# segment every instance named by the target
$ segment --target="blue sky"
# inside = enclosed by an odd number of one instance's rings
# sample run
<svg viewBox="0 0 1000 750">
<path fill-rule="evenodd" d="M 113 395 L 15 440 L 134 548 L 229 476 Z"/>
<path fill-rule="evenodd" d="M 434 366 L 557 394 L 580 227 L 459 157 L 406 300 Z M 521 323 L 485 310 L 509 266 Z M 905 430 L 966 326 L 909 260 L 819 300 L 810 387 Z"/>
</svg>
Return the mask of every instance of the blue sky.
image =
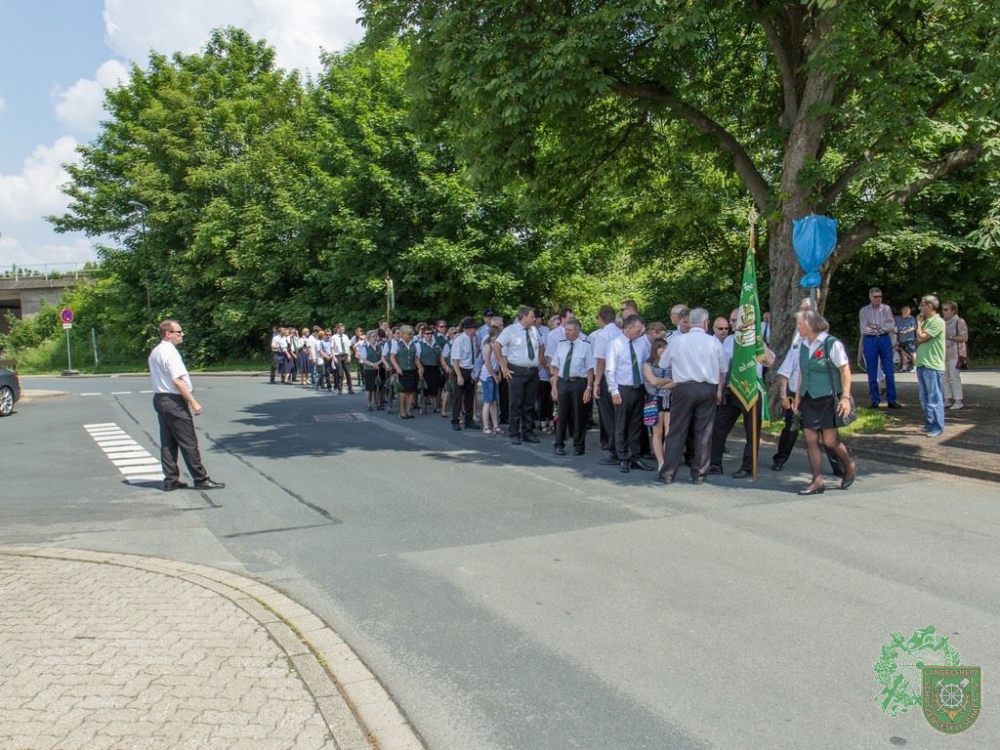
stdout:
<svg viewBox="0 0 1000 750">
<path fill-rule="evenodd" d="M 75 147 L 97 135 L 103 90 L 120 82 L 132 62 L 143 65 L 151 48 L 164 53 L 198 51 L 213 28 L 233 24 L 270 43 L 277 49 L 279 66 L 316 71 L 320 48 L 335 52 L 361 37 L 355 0 L 169 0 L 0 0 L 0 247 L 0 270 L 16 265 L 67 264 L 94 259 L 93 240 L 76 234 L 57 235 L 41 217 L 64 212 L 67 201 L 57 187 L 67 180 L 61 165 L 76 159 Z"/>
</svg>

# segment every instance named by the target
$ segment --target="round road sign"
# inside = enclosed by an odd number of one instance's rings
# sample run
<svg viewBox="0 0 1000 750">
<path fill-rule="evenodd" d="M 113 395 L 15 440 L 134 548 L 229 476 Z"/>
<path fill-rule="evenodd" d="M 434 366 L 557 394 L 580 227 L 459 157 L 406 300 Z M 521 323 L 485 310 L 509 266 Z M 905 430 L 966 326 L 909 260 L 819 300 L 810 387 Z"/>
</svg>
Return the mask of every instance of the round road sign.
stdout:
<svg viewBox="0 0 1000 750">
<path fill-rule="evenodd" d="M 60 316 L 63 323 L 72 323 L 74 319 L 74 315 L 73 311 L 69 308 L 63 308 L 61 311 Z"/>
</svg>

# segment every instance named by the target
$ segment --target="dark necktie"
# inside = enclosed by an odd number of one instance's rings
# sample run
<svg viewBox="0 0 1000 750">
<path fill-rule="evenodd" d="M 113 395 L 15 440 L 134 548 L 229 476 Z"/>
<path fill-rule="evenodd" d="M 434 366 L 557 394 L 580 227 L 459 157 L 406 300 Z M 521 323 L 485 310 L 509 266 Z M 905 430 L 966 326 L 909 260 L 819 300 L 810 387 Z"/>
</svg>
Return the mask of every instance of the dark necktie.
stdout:
<svg viewBox="0 0 1000 750">
<path fill-rule="evenodd" d="M 564 366 L 562 376 L 565 379 L 569 379 L 570 375 L 570 369 L 574 346 L 576 342 L 571 342 Z"/>
<path fill-rule="evenodd" d="M 642 382 L 640 370 L 634 346 L 634 342 L 630 340 L 629 343 L 631 358 L 633 381 L 632 385 L 638 387 Z"/>
<path fill-rule="evenodd" d="M 524 329 L 526 337 L 527 347 L 527 353 L 529 361 L 533 362 L 535 356 L 534 349 L 530 334 L 530 329 L 526 327 Z"/>
</svg>

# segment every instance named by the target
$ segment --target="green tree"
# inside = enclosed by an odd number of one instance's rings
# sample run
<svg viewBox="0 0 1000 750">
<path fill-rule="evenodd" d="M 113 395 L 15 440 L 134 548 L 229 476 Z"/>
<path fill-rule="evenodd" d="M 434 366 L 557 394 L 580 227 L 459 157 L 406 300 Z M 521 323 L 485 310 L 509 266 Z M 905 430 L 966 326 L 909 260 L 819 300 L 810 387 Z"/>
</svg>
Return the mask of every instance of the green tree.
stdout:
<svg viewBox="0 0 1000 750">
<path fill-rule="evenodd" d="M 420 93 L 424 119 L 447 120 L 463 154 L 482 180 L 495 184 L 523 178 L 536 188 L 582 181 L 598 168 L 641 153 L 652 138 L 671 138 L 678 148 L 715 156 L 717 165 L 734 173 L 765 219 L 772 312 L 779 347 L 791 336 L 790 312 L 799 298 L 797 263 L 791 241 L 793 220 L 811 213 L 829 213 L 840 219 L 840 241 L 823 274 L 825 291 L 836 268 L 851 259 L 866 241 L 906 221 L 906 208 L 930 185 L 976 163 L 996 150 L 1000 9 L 992 2 L 947 0 L 912 0 L 886 3 L 869 0 L 753 0 L 691 3 L 680 0 L 545 3 L 504 0 L 361 0 L 372 40 L 400 32 L 413 43 L 413 90 Z"/>
</svg>

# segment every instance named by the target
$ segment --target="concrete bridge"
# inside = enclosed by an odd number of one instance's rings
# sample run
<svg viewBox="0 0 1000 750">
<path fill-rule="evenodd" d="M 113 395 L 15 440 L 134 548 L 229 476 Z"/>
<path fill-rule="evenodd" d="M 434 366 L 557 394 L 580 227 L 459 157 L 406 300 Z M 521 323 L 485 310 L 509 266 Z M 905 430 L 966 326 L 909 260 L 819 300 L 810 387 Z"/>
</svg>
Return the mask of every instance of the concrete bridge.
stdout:
<svg viewBox="0 0 1000 750">
<path fill-rule="evenodd" d="M 7 332 L 6 313 L 11 311 L 19 319 L 31 317 L 40 311 L 45 302 L 56 306 L 63 291 L 69 287 L 79 284 L 93 285 L 96 281 L 92 275 L 81 271 L 51 276 L 9 272 L 0 275 L 0 333 Z"/>
</svg>

